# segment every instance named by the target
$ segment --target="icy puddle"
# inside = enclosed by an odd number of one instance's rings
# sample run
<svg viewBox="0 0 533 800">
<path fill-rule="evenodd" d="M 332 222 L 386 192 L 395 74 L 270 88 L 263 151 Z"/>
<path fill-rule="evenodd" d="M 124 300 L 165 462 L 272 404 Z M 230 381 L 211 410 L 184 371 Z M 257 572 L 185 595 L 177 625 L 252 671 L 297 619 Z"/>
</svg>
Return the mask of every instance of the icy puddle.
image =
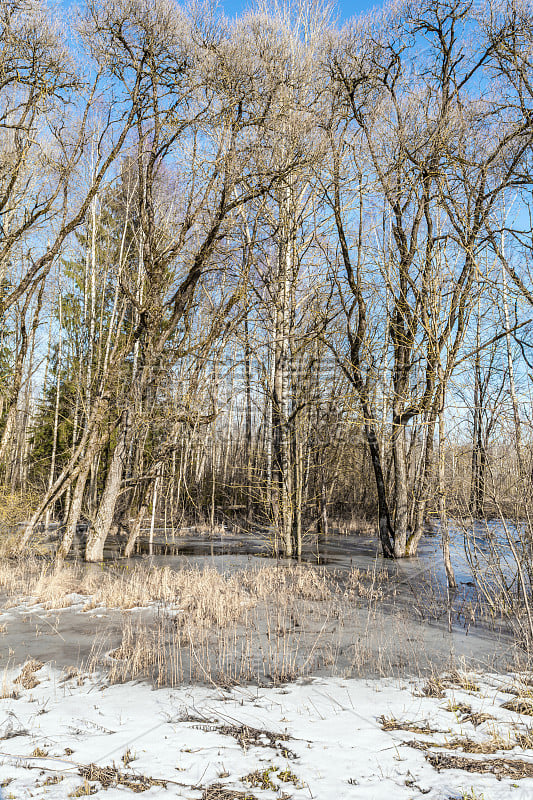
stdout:
<svg viewBox="0 0 533 800">
<path fill-rule="evenodd" d="M 184 798 L 188 800 L 321 799 L 361 798 L 379 800 L 474 798 L 486 800 L 525 800 L 533 796 L 533 740 L 530 729 L 533 701 L 529 701 L 529 686 L 513 676 L 454 673 L 434 680 L 366 680 L 316 679 L 275 688 L 236 688 L 226 690 L 196 686 L 154 690 L 142 682 L 109 686 L 97 679 L 70 672 L 61 673 L 37 662 L 27 662 L 24 668 L 6 673 L 0 703 L 0 782 L 5 799 L 94 797 L 117 800 L 142 792 L 145 798 Z"/>
<path fill-rule="evenodd" d="M 308 565 L 283 565 L 267 560 L 230 556 L 202 559 L 179 569 L 140 561 L 131 568 L 92 572 L 81 565 L 71 565 L 57 576 L 53 572 L 41 579 L 38 572 L 0 608 L 0 669 L 19 665 L 30 657 L 63 669 L 72 665 L 80 668 L 109 666 L 109 653 L 121 655 L 121 681 L 134 678 L 171 686 L 193 682 L 278 683 L 304 676 L 374 677 L 429 674 L 459 663 L 488 672 L 503 672 L 515 668 L 521 656 L 509 631 L 488 627 L 476 619 L 477 612 L 467 600 L 449 607 L 440 589 L 413 570 L 415 565 L 403 564 L 404 578 L 390 577 L 388 570 L 367 565 L 365 570 L 355 567 L 334 573 Z"/>
</svg>

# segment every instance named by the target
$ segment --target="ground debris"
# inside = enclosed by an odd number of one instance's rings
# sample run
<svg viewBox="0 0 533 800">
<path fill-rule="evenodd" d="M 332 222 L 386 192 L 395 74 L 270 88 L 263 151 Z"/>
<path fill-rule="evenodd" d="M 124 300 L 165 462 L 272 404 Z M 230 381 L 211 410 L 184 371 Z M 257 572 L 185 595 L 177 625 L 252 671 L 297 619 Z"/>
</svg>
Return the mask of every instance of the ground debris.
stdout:
<svg viewBox="0 0 533 800">
<path fill-rule="evenodd" d="M 428 741 L 424 742 L 417 740 L 408 740 L 402 742 L 402 745 L 425 752 L 427 752 L 430 747 L 437 747 L 440 745 L 436 742 L 432 741 Z"/>
<path fill-rule="evenodd" d="M 274 791 L 278 791 L 278 785 L 271 779 L 274 778 L 284 783 L 291 783 L 298 788 L 303 788 L 303 785 L 296 774 L 287 767 L 283 770 L 275 766 L 271 765 L 265 769 L 258 769 L 241 778 L 241 781 L 254 788 L 259 788 L 265 790 L 269 789 Z"/>
<path fill-rule="evenodd" d="M 451 689 L 458 688 L 471 693 L 479 692 L 480 686 L 474 681 L 469 673 L 465 673 L 454 670 L 443 675 L 434 675 L 429 678 L 421 690 L 421 696 L 439 698 L 445 698 L 445 689 Z M 463 705 L 467 708 L 467 703 Z"/>
<path fill-rule="evenodd" d="M 439 729 L 432 728 L 426 721 L 420 723 L 407 721 L 398 720 L 394 716 L 386 717 L 384 714 L 377 718 L 383 730 L 405 730 L 405 731 L 417 734 L 427 734 L 442 733 Z"/>
<path fill-rule="evenodd" d="M 258 729 L 247 725 L 230 725 L 232 724 L 219 725 L 215 723 L 203 723 L 193 726 L 198 729 L 208 731 L 215 731 L 224 735 L 228 735 L 234 738 L 241 746 L 245 750 L 251 746 L 279 748 L 278 741 L 288 741 L 291 737 L 285 733 L 277 733 L 262 729 Z"/>
<path fill-rule="evenodd" d="M 427 752 L 432 748 L 451 750 L 461 750 L 465 753 L 491 755 L 503 751 L 508 751 L 518 747 L 524 750 L 531 749 L 532 739 L 528 730 L 524 733 L 517 731 L 515 736 L 504 737 L 495 731 L 482 740 L 475 740 L 469 737 L 457 736 L 449 738 L 442 742 L 411 740 L 402 742 L 404 745 Z M 410 730 L 408 727 L 403 729 Z"/>
<path fill-rule="evenodd" d="M 167 781 L 133 773 L 127 773 L 121 772 L 114 766 L 100 767 L 92 763 L 79 768 L 79 775 L 89 781 L 97 781 L 105 788 L 112 786 L 121 785 L 137 793 L 146 791 L 153 786 L 160 786 L 166 789 Z"/>
<path fill-rule="evenodd" d="M 469 722 L 476 728 L 480 725 L 490 720 L 494 720 L 494 716 L 490 714 L 481 712 L 469 712 L 471 713 L 464 714 L 461 719 L 461 722 Z"/>
<path fill-rule="evenodd" d="M 463 756 L 440 753 L 426 753 L 426 760 L 438 771 L 445 769 L 455 769 L 467 771 L 473 773 L 488 773 L 493 774 L 499 779 L 504 777 L 519 779 L 533 776 L 533 762 L 514 759 L 499 758 L 483 759 L 476 759 Z"/>
<path fill-rule="evenodd" d="M 203 790 L 202 796 L 202 800 L 258 800 L 255 796 L 249 792 L 245 792 L 230 788 L 221 784 L 215 783 Z"/>
<path fill-rule="evenodd" d="M 472 708 L 470 704 L 459 702 L 454 702 L 450 700 L 445 708 L 449 712 L 463 715 L 465 717 L 472 713 Z"/>
<path fill-rule="evenodd" d="M 29 733 L 28 729 L 20 726 L 16 727 L 14 725 L 12 719 L 8 719 L 4 727 L 0 729 L 0 741 L 6 740 L 20 736 L 27 736 Z"/>
</svg>

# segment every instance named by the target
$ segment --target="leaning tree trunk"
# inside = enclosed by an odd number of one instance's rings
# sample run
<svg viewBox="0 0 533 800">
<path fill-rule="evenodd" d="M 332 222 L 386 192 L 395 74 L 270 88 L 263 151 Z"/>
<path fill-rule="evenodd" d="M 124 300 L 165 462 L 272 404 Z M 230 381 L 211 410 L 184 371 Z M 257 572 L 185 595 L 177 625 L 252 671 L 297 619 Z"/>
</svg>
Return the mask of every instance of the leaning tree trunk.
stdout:
<svg viewBox="0 0 533 800">
<path fill-rule="evenodd" d="M 85 490 L 90 470 L 99 447 L 101 446 L 97 428 L 94 428 L 90 437 L 83 460 L 72 495 L 62 540 L 57 552 L 56 557 L 59 561 L 65 559 L 70 551 L 76 532 L 78 523 L 81 513 Z"/>
<path fill-rule="evenodd" d="M 93 526 L 87 540 L 85 555 L 85 560 L 89 562 L 102 561 L 104 546 L 112 525 L 115 509 L 121 486 L 124 467 L 127 454 L 127 447 L 129 432 L 129 411 L 125 410 L 122 415 L 118 441 L 113 454 L 107 476 L 104 489 Z"/>
<path fill-rule="evenodd" d="M 91 464 L 87 464 L 86 468 L 79 473 L 72 496 L 62 539 L 55 558 L 60 561 L 65 559 L 70 551 L 76 532 L 79 519 L 81 512 L 85 488 Z"/>
<path fill-rule="evenodd" d="M 103 394 L 94 407 L 91 418 L 81 438 L 68 463 L 63 469 L 52 486 L 46 493 L 29 521 L 19 544 L 21 551 L 27 546 L 33 534 L 34 529 L 41 519 L 47 508 L 61 496 L 74 481 L 83 470 L 85 466 L 85 455 L 87 446 L 93 434 L 97 436 L 99 448 L 105 440 L 106 434 L 96 431 L 107 408 L 108 402 L 108 396 Z"/>
</svg>

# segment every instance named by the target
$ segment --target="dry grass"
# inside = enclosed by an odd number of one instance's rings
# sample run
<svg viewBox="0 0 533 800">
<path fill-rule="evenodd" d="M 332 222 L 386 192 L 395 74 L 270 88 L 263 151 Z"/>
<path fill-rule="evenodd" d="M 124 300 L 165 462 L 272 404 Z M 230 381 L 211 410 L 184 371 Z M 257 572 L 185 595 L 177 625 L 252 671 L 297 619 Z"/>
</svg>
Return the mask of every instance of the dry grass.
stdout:
<svg viewBox="0 0 533 800">
<path fill-rule="evenodd" d="M 263 770 L 259 769 L 242 777 L 240 781 L 253 788 L 259 788 L 263 790 L 269 790 L 277 792 L 279 788 L 279 782 L 284 783 L 291 783 L 297 788 L 303 788 L 303 785 L 296 774 L 287 767 L 283 770 L 273 765 L 271 765 Z"/>
<path fill-rule="evenodd" d="M 436 676 L 431 676 L 422 688 L 422 694 L 427 697 L 439 698 L 443 698 L 445 696 L 445 692 L 446 684 L 440 677 Z"/>
<path fill-rule="evenodd" d="M 331 600 L 332 590 L 327 579 L 320 571 L 310 566 L 278 567 L 265 567 L 258 570 L 244 570 L 231 575 L 223 574 L 211 567 L 174 569 L 167 567 L 150 567 L 140 564 L 130 567 L 110 566 L 104 569 L 80 564 L 55 565 L 37 558 L 20 560 L 0 559 L 0 589 L 12 598 L 30 598 L 51 608 L 67 607 L 81 598 L 72 595 L 80 595 L 90 598 L 85 608 L 89 610 L 100 605 L 112 608 L 129 608 L 145 606 L 151 603 L 178 604 L 195 624 L 221 624 L 241 617 L 245 609 L 255 601 L 275 596 L 282 602 L 284 598 L 296 598 L 320 601 Z"/>
<path fill-rule="evenodd" d="M 91 785 L 86 779 L 83 784 L 68 795 L 74 798 L 89 796 L 97 793 L 100 789 L 95 785 Z"/>
<path fill-rule="evenodd" d="M 157 614 L 144 623 L 142 617 L 125 616 L 121 640 L 106 657 L 104 638 L 95 635 L 95 646 L 86 668 L 95 669 L 103 664 L 108 668 L 111 680 L 121 682 L 134 677 L 146 677 L 160 684 L 176 685 L 187 679 L 224 685 L 260 680 L 269 683 L 282 683 L 310 673 L 320 667 L 335 668 L 344 639 L 344 649 L 354 647 L 344 623 L 361 603 L 360 597 L 371 598 L 375 575 L 354 572 L 353 582 L 341 582 L 312 565 L 268 566 L 225 574 L 207 566 L 202 569 L 187 566 L 181 569 L 151 567 L 144 564 L 100 567 L 75 563 L 56 566 L 38 558 L 23 560 L 0 560 L 0 588 L 9 595 L 8 605 L 24 601 L 44 604 L 48 608 L 64 608 L 74 603 L 83 605 L 83 610 L 101 607 L 127 610 L 138 607 L 156 606 Z M 354 669 L 372 656 L 354 652 Z M 355 579 L 362 588 L 368 580 L 369 592 L 360 589 L 354 597 L 353 589 Z"/>
<path fill-rule="evenodd" d="M 362 598 L 373 601 L 382 599 L 384 595 L 383 584 L 389 581 L 389 576 L 386 570 L 371 570 L 363 571 L 354 567 L 350 571 L 346 584 L 346 591 L 349 596 Z"/>
<path fill-rule="evenodd" d="M 479 741 L 466 737 L 454 737 L 441 744 L 432 743 L 432 746 L 453 750 L 461 750 L 466 753 L 473 754 L 494 754 L 498 752 L 511 750 L 517 745 L 517 741 L 509 735 L 505 738 L 498 731 L 493 731 L 491 735 Z"/>
<path fill-rule="evenodd" d="M 450 700 L 445 708 L 452 713 L 463 715 L 467 715 L 471 713 L 472 709 L 471 705 L 461 702 L 457 702 Z"/>
<path fill-rule="evenodd" d="M 427 681 L 422 690 L 422 695 L 429 697 L 442 698 L 445 696 L 445 690 L 451 688 L 459 688 L 466 692 L 477 693 L 480 689 L 479 685 L 475 682 L 471 674 L 454 669 L 442 675 L 432 675 Z M 472 709 L 465 704 L 455 704 L 455 707 L 451 702 L 447 709 L 451 711 L 459 711 L 463 713 L 467 713 Z"/>
<path fill-rule="evenodd" d="M 25 663 L 18 677 L 13 680 L 14 684 L 19 684 L 26 689 L 31 689 L 39 685 L 40 681 L 36 678 L 34 673 L 38 672 L 44 665 L 39 661 L 31 659 Z"/>
<path fill-rule="evenodd" d="M 431 765 L 439 771 L 443 769 L 455 769 L 484 774 L 491 773 L 500 778 L 506 777 L 515 780 L 528 777 L 533 777 L 533 762 L 507 758 L 475 759 L 457 755 L 428 753 L 425 757 Z"/>
<path fill-rule="evenodd" d="M 476 728 L 486 722 L 494 719 L 494 717 L 490 714 L 482 712 L 471 712 L 464 715 L 461 720 L 463 722 L 469 722 Z"/>
<path fill-rule="evenodd" d="M 273 684 L 283 683 L 313 671 L 315 664 L 313 657 L 317 640 L 300 641 L 300 633 L 285 635 L 276 630 L 261 606 L 240 621 L 222 626 L 213 625 L 209 627 L 205 624 L 195 627 L 182 621 L 182 614 L 177 619 L 160 616 L 154 624 L 145 624 L 134 619 L 126 620 L 120 645 L 105 656 L 97 642 L 85 669 L 96 671 L 104 664 L 110 682 L 123 682 L 136 678 L 147 679 L 159 685 L 179 685 L 185 682 L 199 682 L 228 687 L 238 684 L 253 682 Z"/>
<path fill-rule="evenodd" d="M 343 676 L 427 673 L 433 660 L 417 630 L 414 635 L 411 614 L 381 603 L 385 590 L 390 601 L 387 572 L 374 569 L 338 575 L 311 565 L 265 565 L 224 574 L 209 566 L 201 568 L 186 565 L 180 569 L 119 562 L 102 566 L 68 562 L 57 566 L 42 558 L 0 559 L 0 592 L 7 596 L 5 605 L 40 603 L 50 609 L 73 606 L 86 611 L 100 607 L 128 611 L 134 608 L 150 608 L 148 613 L 124 613 L 120 637 L 95 616 L 87 622 L 87 628 L 94 631 L 93 652 L 75 667 L 91 671 L 104 669 L 114 683 L 142 677 L 161 685 L 180 685 L 186 680 L 227 686 L 251 682 L 278 684 L 320 671 Z M 441 696 L 448 685 L 474 689 L 473 680 L 458 673 L 447 677 L 430 679 L 424 691 L 433 696 Z"/>
<path fill-rule="evenodd" d="M 0 562 L 0 585 L 14 597 L 30 599 L 52 608 L 65 607 L 75 602 L 86 610 L 102 606 L 129 610 L 134 607 L 156 607 L 157 615 L 124 615 L 121 640 L 106 648 L 105 630 L 95 640 L 92 654 L 83 666 L 90 671 L 105 667 L 112 681 L 121 682 L 137 677 L 147 678 L 161 685 L 178 685 L 187 679 L 225 686 L 259 680 L 264 683 L 283 683 L 323 668 L 335 673 L 340 656 L 344 657 L 342 673 L 358 674 L 370 666 L 376 672 L 388 670 L 386 645 L 377 655 L 367 641 L 372 641 L 382 628 L 374 610 L 372 586 L 379 580 L 373 572 L 363 573 L 355 570 L 349 581 L 342 581 L 311 565 L 268 566 L 224 574 L 210 567 L 200 569 L 187 566 L 179 570 L 152 567 L 142 564 L 122 569 L 118 565 L 102 568 L 70 563 L 58 568 L 35 559 L 30 563 Z M 361 630 L 355 643 L 349 629 L 362 608 L 369 609 L 365 630 Z M 356 581 L 360 589 L 354 592 Z"/>
<path fill-rule="evenodd" d="M 284 682 L 311 671 L 317 663 L 321 625 L 329 616 L 337 598 L 341 596 L 339 587 L 313 566 L 270 567 L 224 574 L 211 567 L 172 569 L 151 567 L 141 564 L 123 569 L 118 565 L 104 569 L 78 564 L 55 566 L 34 558 L 26 561 L 0 561 L 0 585 L 11 597 L 7 604 L 15 605 L 19 601 L 41 603 L 50 608 L 65 608 L 73 603 L 84 604 L 83 611 L 102 606 L 127 610 L 155 605 L 157 613 L 146 622 L 125 613 L 121 642 L 106 656 L 104 638 L 97 635 L 88 666 L 92 670 L 105 663 L 112 681 L 124 681 L 138 675 L 173 685 L 189 680 L 229 685 L 253 680 L 259 675 L 269 682 Z M 316 631 L 305 644 L 300 621 L 315 624 Z M 70 676 L 77 675 L 73 666 Z"/>
<path fill-rule="evenodd" d="M 297 598 L 318 601 L 329 601 L 332 597 L 332 587 L 325 574 L 313 567 L 305 565 L 283 566 L 275 566 L 262 567 L 256 571 L 244 571 L 240 573 L 239 578 L 243 585 L 258 598 L 263 599 L 278 596 L 282 602 L 284 598 Z"/>
<path fill-rule="evenodd" d="M 229 578 L 240 585 L 238 602 L 224 603 L 227 591 L 220 575 L 197 597 L 190 592 L 185 611 L 177 613 L 165 607 L 147 621 L 140 615 L 125 614 L 121 639 L 112 649 L 99 639 L 85 668 L 97 672 L 103 665 L 112 681 L 121 682 L 136 678 L 145 678 L 159 685 L 178 685 L 189 681 L 228 686 L 245 683 L 280 684 L 323 670 L 336 675 L 391 674 L 394 670 L 417 667 L 418 644 L 403 633 L 403 619 L 382 620 L 383 615 L 362 601 L 344 593 L 344 588 L 334 584 L 327 586 L 330 599 L 326 601 L 311 599 L 324 596 L 325 588 L 320 574 L 311 567 L 300 569 L 300 589 L 292 594 L 289 586 L 279 585 L 279 568 L 259 570 L 258 595 L 254 591 L 253 571 Z M 202 586 L 197 573 L 191 587 Z"/>
<path fill-rule="evenodd" d="M 508 710 L 510 710 L 523 715 L 533 716 L 533 701 L 526 699 L 517 697 L 502 704 L 502 707 Z"/>
<path fill-rule="evenodd" d="M 515 730 L 515 745 L 524 750 L 533 750 L 533 729 L 529 728 L 524 729 L 526 730 Z"/>
<path fill-rule="evenodd" d="M 447 673 L 446 674 L 444 680 L 446 685 L 460 688 L 465 691 L 470 692 L 479 692 L 479 686 L 470 673 L 455 669 Z"/>
</svg>

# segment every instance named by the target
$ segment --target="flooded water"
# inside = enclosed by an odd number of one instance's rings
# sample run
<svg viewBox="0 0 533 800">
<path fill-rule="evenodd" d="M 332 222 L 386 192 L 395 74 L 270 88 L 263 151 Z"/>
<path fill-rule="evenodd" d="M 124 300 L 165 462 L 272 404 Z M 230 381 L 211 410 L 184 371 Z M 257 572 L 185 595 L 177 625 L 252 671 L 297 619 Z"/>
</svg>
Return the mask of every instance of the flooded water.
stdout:
<svg viewBox="0 0 533 800">
<path fill-rule="evenodd" d="M 301 561 L 316 566 L 341 580 L 354 568 L 387 574 L 389 591 L 383 601 L 386 606 L 392 598 L 395 608 L 400 602 L 407 607 L 415 600 L 437 598 L 440 604 L 450 605 L 458 622 L 464 615 L 464 608 L 475 606 L 482 601 L 472 569 L 472 563 L 485 582 L 495 581 L 495 551 L 501 556 L 498 565 L 511 586 L 516 568 L 509 546 L 509 535 L 519 539 L 517 528 L 509 523 L 493 521 L 468 523 L 450 520 L 449 525 L 451 557 L 458 590 L 449 598 L 443 559 L 440 526 L 438 521 L 428 526 L 415 557 L 397 560 L 383 559 L 377 538 L 367 533 L 347 533 L 333 530 L 328 536 L 310 535 L 304 538 Z M 134 564 L 148 560 L 156 565 L 180 569 L 187 565 L 201 566 L 210 563 L 225 572 L 243 568 L 257 568 L 264 563 L 293 564 L 291 560 L 273 557 L 273 536 L 267 531 L 253 533 L 219 528 L 215 534 L 186 530 L 177 535 L 163 528 L 155 528 L 150 544 L 148 533 L 140 536 L 134 556 L 128 559 L 121 557 L 125 542 L 109 539 L 104 550 L 104 560 L 108 563 Z M 82 559 L 86 537 L 83 531 L 76 539 L 71 555 L 72 559 Z M 469 610 L 466 617 L 471 618 L 472 614 Z"/>
<path fill-rule="evenodd" d="M 363 570 L 386 570 L 398 587 L 422 580 L 429 581 L 442 590 L 447 586 L 442 551 L 440 523 L 436 521 L 433 525 L 428 526 L 415 557 L 395 561 L 381 558 L 378 539 L 370 534 L 332 532 L 326 536 L 311 535 L 304 538 L 301 560 L 333 572 L 342 573 L 356 567 Z M 508 535 L 520 546 L 516 525 L 499 521 L 465 522 L 451 520 L 449 524 L 451 558 L 457 583 L 461 590 L 472 600 L 475 594 L 475 577 L 472 570 L 472 558 L 485 573 L 494 559 L 495 548 L 500 553 L 502 569 L 510 576 L 516 567 L 508 541 Z M 174 537 L 163 529 L 156 529 L 151 546 L 154 563 L 178 567 L 184 563 L 207 557 L 241 556 L 272 559 L 273 541 L 266 533 L 262 535 L 228 530 L 214 534 L 187 533 Z M 150 546 L 147 536 L 141 538 L 132 561 L 149 556 Z M 103 554 L 105 558 L 113 560 L 120 556 L 120 547 L 111 541 Z M 80 543 L 76 555 L 81 557 L 83 549 Z M 277 563 L 284 563 L 284 559 L 278 558 Z"/>
<path fill-rule="evenodd" d="M 301 621 L 292 643 L 304 659 L 312 656 L 313 674 L 392 674 L 428 672 L 461 663 L 490 670 L 505 670 L 514 665 L 517 653 L 512 629 L 500 620 L 490 620 L 482 615 L 464 545 L 465 533 L 460 525 L 450 526 L 452 557 L 460 590 L 451 596 L 447 591 L 438 525 L 428 530 L 416 557 L 394 561 L 381 558 L 375 536 L 333 532 L 326 537 L 309 536 L 304 543 L 302 561 L 326 573 L 341 589 L 350 582 L 353 568 L 365 573 L 367 585 L 375 586 L 378 592 L 347 602 L 341 601 L 333 608 L 302 608 L 295 602 L 293 611 Z M 48 610 L 30 605 L 6 610 L 2 616 L 7 628 L 0 654 L 0 665 L 12 660 L 22 662 L 29 654 L 44 661 L 52 660 L 61 667 L 90 660 L 94 655 L 95 641 L 103 654 L 120 645 L 123 628 L 131 612 L 116 609 L 96 609 L 90 613 L 80 613 L 80 608 Z M 256 571 L 267 565 L 294 565 L 290 561 L 272 557 L 272 546 L 268 532 L 252 534 L 227 530 L 211 535 L 188 531 L 176 538 L 163 529 L 154 531 L 151 556 L 147 537 L 141 538 L 137 554 L 129 559 L 120 558 L 121 543 L 110 541 L 105 552 L 108 568 L 126 568 L 140 563 L 177 569 L 211 567 L 227 575 L 241 570 Z M 254 619 L 256 641 L 263 647 L 270 647 L 271 609 L 258 610 Z M 151 625 L 154 608 L 137 612 L 139 623 Z M 83 553 L 83 535 L 79 537 L 73 558 Z M 481 541 L 486 532 L 480 527 L 471 534 Z M 245 639 L 249 632 L 236 626 L 235 635 Z M 102 565 L 86 565 L 86 569 L 102 569 Z"/>
<path fill-rule="evenodd" d="M 378 539 L 374 536 L 359 533 L 349 534 L 333 530 L 328 536 L 307 535 L 304 540 L 301 560 L 304 562 L 340 570 L 349 569 L 357 561 L 357 566 L 368 568 L 377 563 L 391 570 L 391 574 L 398 574 L 400 578 L 420 569 L 430 571 L 439 581 L 446 582 L 442 555 L 440 526 L 438 521 L 427 527 L 416 557 L 396 561 L 388 561 L 380 557 Z M 172 561 L 203 556 L 248 555 L 260 557 L 270 557 L 273 552 L 273 538 L 268 532 L 254 533 L 226 529 L 212 534 L 185 530 L 174 536 L 170 529 L 156 528 L 151 545 L 147 532 L 139 538 L 132 561 L 149 555 L 171 557 Z M 465 523 L 451 521 L 449 522 L 451 555 L 456 577 L 459 584 L 467 585 L 473 580 L 472 571 L 465 553 L 465 541 L 474 544 L 478 557 L 491 554 L 490 540 L 497 545 L 506 559 L 510 552 L 503 524 L 496 521 Z M 104 549 L 104 561 L 112 561 L 121 558 L 124 542 L 109 538 Z M 71 553 L 71 558 L 78 559 L 83 557 L 86 535 L 83 531 L 76 536 Z M 508 530 L 515 531 L 515 526 L 509 523 Z"/>
</svg>

